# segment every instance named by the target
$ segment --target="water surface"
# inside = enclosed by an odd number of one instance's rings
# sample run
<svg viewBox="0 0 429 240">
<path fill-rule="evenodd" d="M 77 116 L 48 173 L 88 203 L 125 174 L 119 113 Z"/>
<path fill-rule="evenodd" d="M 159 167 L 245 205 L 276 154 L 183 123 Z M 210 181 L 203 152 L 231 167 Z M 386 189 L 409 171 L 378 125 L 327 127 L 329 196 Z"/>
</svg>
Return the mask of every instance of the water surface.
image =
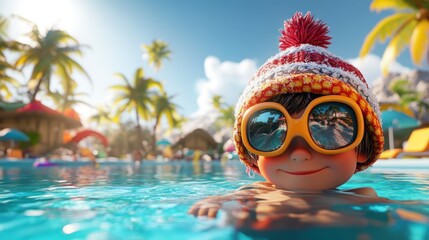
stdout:
<svg viewBox="0 0 429 240">
<path fill-rule="evenodd" d="M 174 239 L 251 239 L 256 237 L 262 239 L 266 236 L 237 230 L 220 217 L 216 219 L 198 219 L 187 214 L 189 207 L 199 200 L 212 195 L 223 195 L 231 192 L 244 185 L 263 180 L 259 175 L 252 178 L 245 173 L 245 167 L 235 160 L 223 164 L 218 161 L 193 163 L 185 161 L 163 162 L 144 162 L 140 165 L 115 163 L 103 163 L 96 166 L 85 164 L 78 165 L 68 164 L 53 167 L 35 168 L 28 161 L 14 162 L 0 160 L 0 239 L 164 239 L 168 236 L 174 236 Z M 394 236 L 398 239 L 429 239 L 429 203 L 429 168 L 410 169 L 380 168 L 375 167 L 370 170 L 356 175 L 340 188 L 374 187 L 380 196 L 395 200 L 417 200 L 415 204 L 396 204 L 349 206 L 356 211 L 361 211 L 369 219 L 388 214 L 391 222 L 382 226 L 370 226 L 366 228 L 339 228 L 335 226 L 322 228 L 298 229 L 289 231 L 290 236 L 311 239 L 323 237 L 330 238 L 340 232 L 354 239 L 385 239 Z"/>
</svg>

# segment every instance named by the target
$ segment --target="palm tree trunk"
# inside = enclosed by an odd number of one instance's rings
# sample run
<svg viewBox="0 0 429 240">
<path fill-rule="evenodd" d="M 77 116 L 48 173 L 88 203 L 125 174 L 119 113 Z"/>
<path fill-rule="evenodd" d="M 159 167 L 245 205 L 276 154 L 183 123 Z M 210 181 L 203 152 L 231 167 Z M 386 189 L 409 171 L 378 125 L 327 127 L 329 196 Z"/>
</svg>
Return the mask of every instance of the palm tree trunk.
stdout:
<svg viewBox="0 0 429 240">
<path fill-rule="evenodd" d="M 44 72 L 40 79 L 39 80 L 36 86 L 32 96 L 31 97 L 31 101 L 34 101 L 36 97 L 36 96 L 40 90 L 40 89 L 42 82 L 47 82 L 49 83 L 51 72 L 50 68 L 48 71 Z"/>
<path fill-rule="evenodd" d="M 31 101 L 32 102 L 35 100 L 36 96 L 40 89 L 41 84 L 45 77 L 46 76 L 42 76 L 38 81 L 33 93 L 32 92 Z"/>
<path fill-rule="evenodd" d="M 140 148 L 143 152 L 143 157 L 145 157 L 148 152 L 146 147 L 143 143 L 142 129 L 140 123 L 140 117 L 139 112 L 137 107 L 136 109 L 136 120 L 137 122 L 138 140 Z"/>
<path fill-rule="evenodd" d="M 159 122 L 160 116 L 157 116 L 156 119 L 153 129 L 152 144 L 152 148 L 155 155 L 156 153 L 156 132 Z"/>
<path fill-rule="evenodd" d="M 137 125 L 138 137 L 138 141 L 140 146 L 142 150 L 145 150 L 144 147 L 142 140 L 142 134 L 139 118 L 140 118 L 139 116 L 139 112 L 137 106 L 136 108 L 136 119 Z"/>
</svg>

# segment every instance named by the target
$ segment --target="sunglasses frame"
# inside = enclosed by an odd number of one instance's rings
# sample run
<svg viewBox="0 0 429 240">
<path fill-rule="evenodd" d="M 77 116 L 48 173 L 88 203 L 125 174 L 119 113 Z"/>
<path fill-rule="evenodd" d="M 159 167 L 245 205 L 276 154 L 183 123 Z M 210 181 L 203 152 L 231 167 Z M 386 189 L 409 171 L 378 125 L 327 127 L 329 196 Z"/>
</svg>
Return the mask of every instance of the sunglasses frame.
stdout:
<svg viewBox="0 0 429 240">
<path fill-rule="evenodd" d="M 331 95 L 327 96 L 323 96 L 315 99 L 308 104 L 301 117 L 296 119 L 291 117 L 285 108 L 281 104 L 273 102 L 263 102 L 255 105 L 246 110 L 241 121 L 241 129 L 243 144 L 252 153 L 262 156 L 271 157 L 281 155 L 286 149 L 292 140 L 297 136 L 303 137 L 313 150 L 323 154 L 336 154 L 346 152 L 358 146 L 362 139 L 364 134 L 364 119 L 361 110 L 356 102 L 347 97 L 336 95 Z M 316 106 L 323 103 L 342 103 L 352 108 L 356 115 L 357 133 L 355 140 L 350 144 L 342 148 L 330 150 L 319 147 L 313 140 L 310 134 L 308 123 L 308 116 L 312 109 Z M 267 152 L 258 150 L 252 147 L 248 139 L 247 128 L 247 123 L 254 113 L 265 109 L 274 109 L 280 111 L 285 117 L 287 126 L 287 130 L 285 139 L 282 145 L 276 150 Z"/>
</svg>

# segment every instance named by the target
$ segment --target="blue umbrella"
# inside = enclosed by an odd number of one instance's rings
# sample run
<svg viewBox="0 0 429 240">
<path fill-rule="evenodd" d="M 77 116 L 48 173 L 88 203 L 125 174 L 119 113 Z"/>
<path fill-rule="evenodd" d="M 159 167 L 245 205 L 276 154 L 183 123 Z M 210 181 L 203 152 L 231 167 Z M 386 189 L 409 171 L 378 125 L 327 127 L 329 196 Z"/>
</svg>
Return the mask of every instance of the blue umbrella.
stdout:
<svg viewBox="0 0 429 240">
<path fill-rule="evenodd" d="M 161 145 L 168 146 L 172 144 L 166 139 L 164 138 L 156 142 L 157 147 L 158 146 Z"/>
<path fill-rule="evenodd" d="M 389 149 L 393 149 L 394 147 L 394 129 L 398 129 L 413 128 L 417 127 L 421 124 L 420 121 L 402 112 L 390 109 L 382 112 L 381 111 L 381 116 L 382 120 L 383 130 L 388 132 L 389 144 Z"/>
<path fill-rule="evenodd" d="M 389 109 L 382 112 L 381 113 L 382 122 L 383 126 L 383 130 L 386 130 L 390 128 L 396 129 L 413 128 L 417 127 L 421 124 L 420 121 L 414 118 L 409 116 L 405 113 L 394 110 Z"/>
<path fill-rule="evenodd" d="M 28 136 L 24 133 L 16 129 L 12 128 L 6 128 L 0 131 L 0 141 L 28 141 L 30 140 Z"/>
</svg>

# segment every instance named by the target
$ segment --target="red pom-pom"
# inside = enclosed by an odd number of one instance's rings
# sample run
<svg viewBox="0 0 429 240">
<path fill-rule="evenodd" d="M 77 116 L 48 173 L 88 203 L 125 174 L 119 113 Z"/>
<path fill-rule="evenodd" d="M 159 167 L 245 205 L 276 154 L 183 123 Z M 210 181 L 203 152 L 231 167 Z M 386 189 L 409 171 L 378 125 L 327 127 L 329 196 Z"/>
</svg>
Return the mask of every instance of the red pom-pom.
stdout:
<svg viewBox="0 0 429 240">
<path fill-rule="evenodd" d="M 304 17 L 301 12 L 296 12 L 292 18 L 284 22 L 284 30 L 281 30 L 281 36 L 279 39 L 279 47 L 281 51 L 293 46 L 298 46 L 302 44 L 309 44 L 320 47 L 327 48 L 330 42 L 331 37 L 327 35 L 328 33 L 328 27 L 320 20 L 314 20 L 313 15 L 312 17 L 308 11 Z"/>
</svg>

